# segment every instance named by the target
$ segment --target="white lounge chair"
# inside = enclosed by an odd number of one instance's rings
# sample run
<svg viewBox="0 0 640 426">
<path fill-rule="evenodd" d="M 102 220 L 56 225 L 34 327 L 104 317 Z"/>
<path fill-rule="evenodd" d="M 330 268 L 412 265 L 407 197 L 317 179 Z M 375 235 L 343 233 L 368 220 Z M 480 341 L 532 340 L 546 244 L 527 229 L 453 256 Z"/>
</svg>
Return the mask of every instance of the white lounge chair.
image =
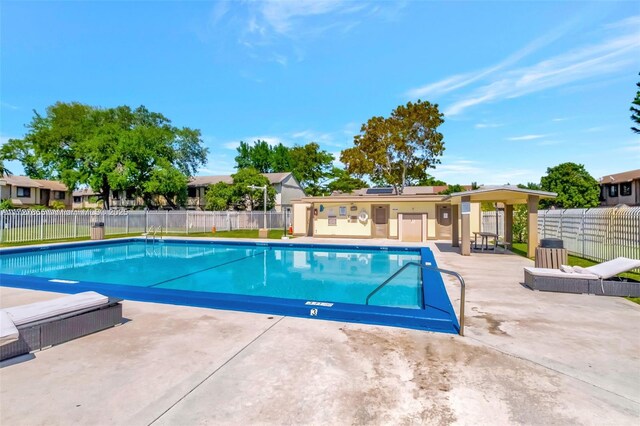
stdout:
<svg viewBox="0 0 640 426">
<path fill-rule="evenodd" d="M 114 326 L 122 322 L 122 306 L 119 299 L 111 298 L 90 291 L 41 302 L 8 308 L 0 310 L 0 360 L 6 359 L 58 344 Z"/>
<path fill-rule="evenodd" d="M 534 290 L 560 292 L 633 297 L 640 297 L 640 283 L 632 280 L 613 278 L 617 275 L 640 267 L 640 260 L 618 257 L 618 258 L 589 267 L 584 268 L 577 266 L 572 267 L 564 266 L 560 269 L 553 269 L 529 267 L 524 267 L 524 280 L 526 285 Z"/>
</svg>

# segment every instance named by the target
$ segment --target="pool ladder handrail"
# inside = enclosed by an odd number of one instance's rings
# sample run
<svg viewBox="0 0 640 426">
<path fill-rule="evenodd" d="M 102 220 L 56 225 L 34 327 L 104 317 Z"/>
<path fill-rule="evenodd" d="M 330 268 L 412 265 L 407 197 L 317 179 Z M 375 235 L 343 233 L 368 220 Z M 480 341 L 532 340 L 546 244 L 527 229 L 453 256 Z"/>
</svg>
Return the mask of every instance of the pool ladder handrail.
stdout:
<svg viewBox="0 0 640 426">
<path fill-rule="evenodd" d="M 160 233 L 160 237 L 162 240 L 162 226 L 158 225 L 157 227 L 152 226 L 150 227 L 149 228 L 148 232 L 144 233 L 145 238 L 145 242 L 148 242 L 149 233 L 152 237 L 152 243 L 155 243 L 155 241 L 157 233 Z"/>
<path fill-rule="evenodd" d="M 412 261 L 405 264 L 397 271 L 388 278 L 368 295 L 366 299 L 366 305 L 368 305 L 370 298 L 374 295 L 397 276 L 410 266 L 418 266 L 422 269 L 430 270 L 454 276 L 459 280 L 461 286 L 460 307 L 459 322 L 460 326 L 459 335 L 464 337 L 464 322 L 465 300 L 465 289 L 466 285 L 462 276 L 457 272 L 433 266 L 430 262 L 427 262 L 423 265 L 418 262 Z"/>
</svg>

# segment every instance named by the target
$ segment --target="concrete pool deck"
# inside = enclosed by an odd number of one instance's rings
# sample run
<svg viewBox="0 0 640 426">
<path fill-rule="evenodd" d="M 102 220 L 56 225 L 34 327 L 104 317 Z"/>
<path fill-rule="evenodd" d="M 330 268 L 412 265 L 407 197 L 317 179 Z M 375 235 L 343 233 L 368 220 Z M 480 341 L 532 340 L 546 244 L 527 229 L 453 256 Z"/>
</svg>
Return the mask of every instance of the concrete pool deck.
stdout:
<svg viewBox="0 0 640 426">
<path fill-rule="evenodd" d="M 534 292 L 521 286 L 522 268 L 532 262 L 516 255 L 478 254 L 465 258 L 452 251 L 449 243 L 429 243 L 440 266 L 459 271 L 467 282 L 466 337 L 395 328 L 137 302 L 124 301 L 125 324 L 36 353 L 0 363 L 0 423 L 5 424 L 281 424 L 397 424 L 402 423 L 457 424 L 637 424 L 640 420 L 640 305 L 619 298 Z M 0 306 L 4 307 L 53 298 L 58 294 L 0 287 Z M 454 308 L 458 308 L 459 286 L 445 278 Z M 345 243 L 341 241 L 316 239 L 312 242 Z M 358 245 L 381 243 L 377 241 L 358 241 Z"/>
</svg>

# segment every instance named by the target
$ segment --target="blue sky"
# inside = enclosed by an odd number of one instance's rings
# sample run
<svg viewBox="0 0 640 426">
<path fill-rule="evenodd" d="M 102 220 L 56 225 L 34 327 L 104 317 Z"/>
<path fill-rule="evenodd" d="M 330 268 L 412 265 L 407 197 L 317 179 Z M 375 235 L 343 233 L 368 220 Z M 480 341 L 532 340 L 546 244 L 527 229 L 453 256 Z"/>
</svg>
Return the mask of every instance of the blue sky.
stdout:
<svg viewBox="0 0 640 426">
<path fill-rule="evenodd" d="M 374 115 L 388 115 L 396 106 L 419 98 L 437 103 L 445 114 L 444 134 L 446 150 L 441 164 L 429 173 L 450 183 L 510 184 L 539 180 L 548 167 L 567 161 L 583 163 L 594 177 L 640 168 L 640 136 L 632 133 L 629 108 L 640 76 L 640 2 L 357 2 L 353 1 L 285 2 L 52 2 L 2 1 L 1 12 L 0 139 L 21 137 L 35 110 L 41 112 L 57 101 L 76 101 L 99 106 L 144 105 L 169 117 L 177 125 L 200 129 L 210 151 L 209 162 L 200 174 L 232 173 L 237 142 L 259 139 L 291 145 L 315 141 L 335 155 L 350 145 L 361 124 Z M 8 164 L 14 173 L 22 172 L 20 165 Z"/>
</svg>

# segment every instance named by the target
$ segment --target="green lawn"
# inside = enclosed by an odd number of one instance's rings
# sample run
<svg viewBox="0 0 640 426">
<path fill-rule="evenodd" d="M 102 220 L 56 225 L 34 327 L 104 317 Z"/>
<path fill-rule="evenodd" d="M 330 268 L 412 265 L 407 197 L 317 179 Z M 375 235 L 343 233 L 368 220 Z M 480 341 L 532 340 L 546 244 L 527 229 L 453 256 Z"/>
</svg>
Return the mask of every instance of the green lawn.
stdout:
<svg viewBox="0 0 640 426">
<path fill-rule="evenodd" d="M 594 261 L 571 255 L 568 255 L 568 264 L 571 266 L 576 266 L 587 267 L 592 266 L 598 263 Z M 517 254 L 526 257 L 527 251 L 527 243 L 512 243 L 512 251 Z M 640 281 L 640 273 L 628 272 L 626 273 L 620 274 L 620 276 Z M 627 299 L 639 304 L 640 304 L 640 298 L 627 298 Z"/>
<path fill-rule="evenodd" d="M 185 233 L 163 233 L 162 236 L 196 237 L 219 238 L 258 238 L 259 230 L 233 230 L 231 231 L 220 231 L 213 234 L 209 232 L 183 234 Z M 79 238 L 58 239 L 39 241 L 18 242 L 6 243 L 1 243 L 0 247 L 8 247 L 25 246 L 39 244 L 48 244 L 64 242 L 69 242 L 86 241 L 90 239 L 89 237 L 77 237 Z M 283 235 L 283 230 L 279 229 L 271 229 L 268 234 L 268 239 L 280 239 Z M 105 239 L 140 236 L 142 234 L 138 232 L 136 233 L 111 235 L 105 236 Z"/>
</svg>

